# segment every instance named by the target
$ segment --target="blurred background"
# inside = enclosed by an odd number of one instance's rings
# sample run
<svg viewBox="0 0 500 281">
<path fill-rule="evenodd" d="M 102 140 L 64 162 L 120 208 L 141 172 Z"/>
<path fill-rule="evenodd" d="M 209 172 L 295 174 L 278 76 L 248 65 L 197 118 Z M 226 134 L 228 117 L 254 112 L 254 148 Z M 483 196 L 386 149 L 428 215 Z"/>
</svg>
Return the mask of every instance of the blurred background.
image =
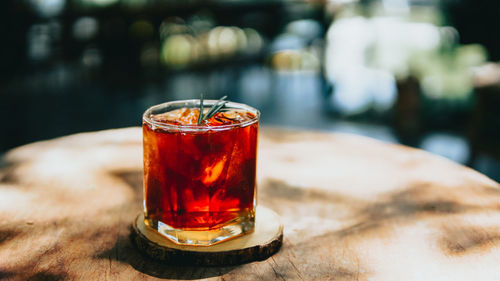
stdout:
<svg viewBox="0 0 500 281">
<path fill-rule="evenodd" d="M 222 0 L 6 0 L 0 12 L 0 72 L 0 153 L 23 144 L 79 132 L 140 125 L 142 112 L 151 105 L 177 99 L 199 98 L 201 92 L 214 100 L 226 94 L 230 100 L 246 103 L 262 110 L 262 125 L 269 125 L 353 133 L 420 148 L 472 167 L 500 182 L 500 64 L 500 37 L 496 34 L 500 25 L 500 1 L 492 0 Z"/>
</svg>

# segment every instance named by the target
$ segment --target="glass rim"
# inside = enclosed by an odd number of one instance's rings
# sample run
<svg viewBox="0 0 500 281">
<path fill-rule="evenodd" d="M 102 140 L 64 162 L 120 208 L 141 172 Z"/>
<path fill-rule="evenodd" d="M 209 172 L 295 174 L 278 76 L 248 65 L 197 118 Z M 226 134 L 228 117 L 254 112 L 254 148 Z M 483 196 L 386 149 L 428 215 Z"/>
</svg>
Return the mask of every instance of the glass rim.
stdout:
<svg viewBox="0 0 500 281">
<path fill-rule="evenodd" d="M 178 104 L 179 105 L 185 105 L 185 107 L 193 107 L 193 105 L 199 107 L 200 99 L 189 99 L 187 100 L 176 100 L 154 105 L 148 108 L 143 114 L 143 122 L 148 123 L 149 125 L 165 129 L 170 129 L 186 131 L 217 131 L 226 130 L 237 127 L 245 127 L 254 123 L 258 122 L 260 118 L 260 111 L 255 108 L 245 104 L 228 101 L 225 105 L 225 108 L 243 109 L 255 114 L 255 117 L 249 120 L 239 123 L 217 126 L 207 126 L 195 124 L 196 125 L 182 125 L 168 124 L 152 120 L 150 116 L 153 110 L 158 109 L 172 105 Z M 204 100 L 202 104 L 207 105 L 211 106 L 219 100 L 212 100 Z"/>
</svg>

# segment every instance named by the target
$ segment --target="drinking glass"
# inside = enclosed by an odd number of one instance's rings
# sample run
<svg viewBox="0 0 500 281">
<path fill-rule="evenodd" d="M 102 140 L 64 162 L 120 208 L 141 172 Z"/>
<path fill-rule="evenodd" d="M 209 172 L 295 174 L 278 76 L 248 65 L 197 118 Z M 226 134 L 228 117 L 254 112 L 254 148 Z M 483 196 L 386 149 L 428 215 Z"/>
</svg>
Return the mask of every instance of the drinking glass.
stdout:
<svg viewBox="0 0 500 281">
<path fill-rule="evenodd" d="M 143 117 L 144 202 L 145 224 L 177 244 L 208 246 L 254 231 L 256 200 L 256 161 L 258 128 L 260 114 L 258 110 L 247 105 L 231 102 L 226 103 L 221 112 L 237 111 L 246 113 L 247 119 L 218 125 L 196 124 L 181 124 L 158 122 L 153 116 L 184 108 L 196 109 L 200 107 L 200 100 L 185 100 L 162 103 L 146 110 Z M 204 100 L 203 105 L 206 110 L 215 104 L 217 100 Z"/>
</svg>

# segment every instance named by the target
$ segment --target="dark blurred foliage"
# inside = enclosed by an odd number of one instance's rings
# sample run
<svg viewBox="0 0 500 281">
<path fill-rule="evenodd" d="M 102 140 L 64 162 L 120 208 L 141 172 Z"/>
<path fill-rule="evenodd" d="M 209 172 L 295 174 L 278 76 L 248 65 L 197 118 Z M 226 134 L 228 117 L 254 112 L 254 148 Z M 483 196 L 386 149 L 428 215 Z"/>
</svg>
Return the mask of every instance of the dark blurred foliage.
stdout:
<svg viewBox="0 0 500 281">
<path fill-rule="evenodd" d="M 496 33 L 500 27 L 500 1 L 490 0 L 442 0 L 441 5 L 448 23 L 454 26 L 458 31 L 460 35 L 460 42 L 465 44 L 476 43 L 484 45 L 487 49 L 490 56 L 490 60 L 495 61 L 500 60 L 500 40 Z"/>
<path fill-rule="evenodd" d="M 203 90 L 208 98 L 219 98 L 223 93 L 240 102 L 240 83 L 255 84 L 268 81 L 270 72 L 261 67 L 267 64 L 271 52 L 271 41 L 280 34 L 288 23 L 298 19 L 314 19 L 323 27 L 310 38 L 299 38 L 299 44 L 309 44 L 312 39 L 322 37 L 328 23 L 323 21 L 323 7 L 299 1 L 166 1 L 32 0 L 9 0 L 3 2 L 1 44 L 0 122 L 3 136 L 0 140 L 0 151 L 30 142 L 78 132 L 136 125 L 140 125 L 142 112 L 150 105 L 175 99 L 196 98 Z M 253 82 L 240 81 L 245 72 L 255 73 Z"/>
<path fill-rule="evenodd" d="M 0 33 L 2 37 L 0 45 L 0 58 L 2 62 L 0 65 L 0 80 L 3 84 L 16 74 L 21 74 L 25 68 L 27 63 L 26 50 L 26 37 L 28 28 L 34 21 L 34 19 L 29 19 L 30 15 L 22 15 L 28 11 L 24 2 L 22 1 L 4 1 L 0 10 Z"/>
</svg>

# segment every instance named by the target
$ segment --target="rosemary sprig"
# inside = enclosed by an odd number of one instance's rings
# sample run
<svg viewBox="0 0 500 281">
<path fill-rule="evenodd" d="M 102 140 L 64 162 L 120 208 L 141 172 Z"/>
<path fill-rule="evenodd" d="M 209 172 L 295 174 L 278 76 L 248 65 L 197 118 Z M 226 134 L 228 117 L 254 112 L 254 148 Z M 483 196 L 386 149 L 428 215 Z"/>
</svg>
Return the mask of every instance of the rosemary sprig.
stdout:
<svg viewBox="0 0 500 281">
<path fill-rule="evenodd" d="M 228 102 L 224 100 L 228 97 L 226 96 L 224 96 L 215 103 L 207 113 L 204 117 L 204 120 L 208 120 L 210 118 L 222 108 L 222 107 Z"/>
<path fill-rule="evenodd" d="M 227 102 L 227 101 L 224 100 L 228 97 L 226 96 L 224 96 L 217 101 L 210 109 L 206 114 L 203 114 L 203 94 L 200 99 L 200 114 L 198 120 L 198 124 L 201 124 L 202 121 L 207 120 L 217 113 L 218 111 L 224 107 Z M 201 120 L 200 118 L 201 115 Z"/>
<path fill-rule="evenodd" d="M 204 106 L 203 104 L 204 100 L 204 96 L 202 92 L 200 96 L 200 101 L 199 116 L 197 122 L 198 125 L 200 125 L 202 120 L 203 120 L 203 116 Z"/>
</svg>

